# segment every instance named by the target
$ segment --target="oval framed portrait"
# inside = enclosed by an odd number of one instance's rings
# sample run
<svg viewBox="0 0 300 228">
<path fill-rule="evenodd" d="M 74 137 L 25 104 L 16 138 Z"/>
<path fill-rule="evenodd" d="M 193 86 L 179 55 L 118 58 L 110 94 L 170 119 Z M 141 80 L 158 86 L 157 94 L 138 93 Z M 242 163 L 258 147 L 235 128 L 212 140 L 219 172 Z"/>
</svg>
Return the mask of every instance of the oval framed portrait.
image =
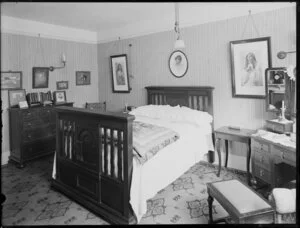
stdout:
<svg viewBox="0 0 300 228">
<path fill-rule="evenodd" d="M 182 51 L 177 50 L 173 52 L 172 52 L 169 59 L 169 68 L 171 72 L 175 77 L 179 78 L 183 77 L 186 73 L 188 69 L 188 60 L 186 56 Z"/>
</svg>

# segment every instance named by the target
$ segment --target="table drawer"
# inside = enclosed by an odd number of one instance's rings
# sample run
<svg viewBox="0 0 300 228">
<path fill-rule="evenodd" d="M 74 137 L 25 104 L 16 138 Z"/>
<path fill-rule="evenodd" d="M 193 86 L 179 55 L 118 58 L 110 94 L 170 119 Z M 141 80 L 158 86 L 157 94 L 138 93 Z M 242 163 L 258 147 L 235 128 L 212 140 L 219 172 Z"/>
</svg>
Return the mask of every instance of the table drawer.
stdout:
<svg viewBox="0 0 300 228">
<path fill-rule="evenodd" d="M 52 118 L 54 110 L 52 110 L 48 108 L 43 108 L 45 109 L 41 109 L 39 114 L 39 118 L 43 121 L 48 122 L 52 122 L 52 119 L 54 118 Z"/>
<path fill-rule="evenodd" d="M 55 150 L 55 138 L 51 138 L 47 140 L 41 140 L 40 142 L 32 143 L 31 143 L 24 145 L 23 153 L 22 155 L 24 159 L 29 159 L 33 157 L 43 156 L 43 155 Z"/>
<path fill-rule="evenodd" d="M 37 140 L 41 138 L 54 136 L 55 134 L 55 125 L 48 125 L 41 128 L 37 128 L 32 130 L 27 130 L 23 131 L 23 138 L 24 142 L 28 142 Z"/>
<path fill-rule="evenodd" d="M 260 179 L 266 182 L 267 183 L 271 183 L 271 173 L 267 170 L 259 166 L 255 165 L 254 171 L 254 175 Z"/>
<path fill-rule="evenodd" d="M 288 161 L 296 163 L 296 153 L 282 148 L 281 147 L 273 146 L 271 150 L 271 153 L 275 156 L 279 157 L 283 160 L 288 160 Z"/>
<path fill-rule="evenodd" d="M 265 153 L 260 153 L 256 151 L 254 151 L 254 156 L 255 164 L 260 165 L 258 166 L 264 167 L 270 171 L 272 170 L 270 168 L 271 164 L 271 163 L 269 155 Z"/>
<path fill-rule="evenodd" d="M 36 118 L 37 119 L 34 119 L 30 121 L 23 121 L 23 129 L 26 130 L 38 128 L 42 125 L 46 123 L 40 119 Z"/>
<path fill-rule="evenodd" d="M 254 139 L 252 139 L 251 142 L 251 149 L 254 150 L 258 151 L 263 152 L 269 153 L 269 148 L 268 144 L 258 141 Z"/>
<path fill-rule="evenodd" d="M 39 114 L 38 110 L 35 110 L 30 109 L 26 110 L 22 110 L 21 115 L 21 117 L 24 123 L 24 121 L 29 121 L 29 122 L 33 120 L 38 118 Z"/>
</svg>

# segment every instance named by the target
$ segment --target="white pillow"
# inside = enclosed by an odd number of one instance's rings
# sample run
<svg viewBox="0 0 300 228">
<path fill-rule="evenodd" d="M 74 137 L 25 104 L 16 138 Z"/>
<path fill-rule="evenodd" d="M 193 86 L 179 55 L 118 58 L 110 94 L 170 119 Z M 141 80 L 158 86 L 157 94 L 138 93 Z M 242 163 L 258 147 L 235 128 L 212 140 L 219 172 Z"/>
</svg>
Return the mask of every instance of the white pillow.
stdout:
<svg viewBox="0 0 300 228">
<path fill-rule="evenodd" d="M 145 106 L 141 106 L 135 109 L 128 114 L 150 117 L 149 118 L 163 119 L 171 121 L 180 122 L 184 122 L 189 123 L 196 124 L 200 126 L 204 124 L 208 124 L 212 122 L 213 119 L 211 115 L 206 112 L 191 109 L 187 107 L 182 106 L 181 108 L 178 104 L 178 106 L 162 105 L 147 105 Z"/>
</svg>

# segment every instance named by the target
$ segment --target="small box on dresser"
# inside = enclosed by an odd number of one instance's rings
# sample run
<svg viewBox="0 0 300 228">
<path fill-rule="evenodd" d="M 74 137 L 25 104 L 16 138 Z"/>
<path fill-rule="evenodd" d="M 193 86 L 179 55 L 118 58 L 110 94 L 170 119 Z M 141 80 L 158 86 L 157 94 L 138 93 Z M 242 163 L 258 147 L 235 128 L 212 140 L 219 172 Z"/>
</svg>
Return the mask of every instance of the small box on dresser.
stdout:
<svg viewBox="0 0 300 228">
<path fill-rule="evenodd" d="M 18 163 L 21 168 L 23 167 L 25 162 L 40 157 L 53 153 L 55 151 L 56 141 L 56 113 L 54 109 L 55 106 L 38 106 L 40 107 L 27 108 L 29 109 L 11 108 L 9 110 L 10 136 L 10 153 L 9 160 L 12 160 Z M 73 106 L 73 103 L 66 103 L 62 105 Z"/>
<path fill-rule="evenodd" d="M 266 120 L 266 126 L 267 130 L 282 134 L 286 132 L 292 132 L 293 125 L 293 121 L 288 120 L 284 120 L 280 121 L 278 119 L 274 119 L 272 120 Z"/>
</svg>

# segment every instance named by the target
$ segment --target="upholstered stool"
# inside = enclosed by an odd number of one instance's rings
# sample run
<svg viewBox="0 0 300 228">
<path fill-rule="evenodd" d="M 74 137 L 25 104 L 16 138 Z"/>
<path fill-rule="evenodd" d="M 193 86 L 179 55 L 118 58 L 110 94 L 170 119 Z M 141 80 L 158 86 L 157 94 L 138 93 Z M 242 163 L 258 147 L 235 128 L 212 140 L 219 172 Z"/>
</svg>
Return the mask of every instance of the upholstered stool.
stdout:
<svg viewBox="0 0 300 228">
<path fill-rule="evenodd" d="M 275 223 L 284 224 L 284 223 L 289 224 L 295 224 L 296 222 L 296 181 L 294 180 L 284 185 L 279 188 L 274 188 L 269 196 L 269 201 L 271 205 L 272 205 L 276 212 L 276 216 Z"/>
<path fill-rule="evenodd" d="M 274 210 L 267 200 L 263 198 L 259 195 L 253 190 L 245 184 L 238 180 L 234 179 L 232 180 L 220 181 L 211 183 L 207 183 L 208 200 L 209 212 L 209 223 L 215 223 L 226 220 L 220 219 L 216 221 L 213 221 L 212 214 L 212 205 L 214 198 L 219 202 L 221 206 L 225 209 L 230 216 L 230 220 L 236 223 L 249 223 L 253 224 L 258 223 L 274 223 L 275 219 L 275 212 Z"/>
</svg>

